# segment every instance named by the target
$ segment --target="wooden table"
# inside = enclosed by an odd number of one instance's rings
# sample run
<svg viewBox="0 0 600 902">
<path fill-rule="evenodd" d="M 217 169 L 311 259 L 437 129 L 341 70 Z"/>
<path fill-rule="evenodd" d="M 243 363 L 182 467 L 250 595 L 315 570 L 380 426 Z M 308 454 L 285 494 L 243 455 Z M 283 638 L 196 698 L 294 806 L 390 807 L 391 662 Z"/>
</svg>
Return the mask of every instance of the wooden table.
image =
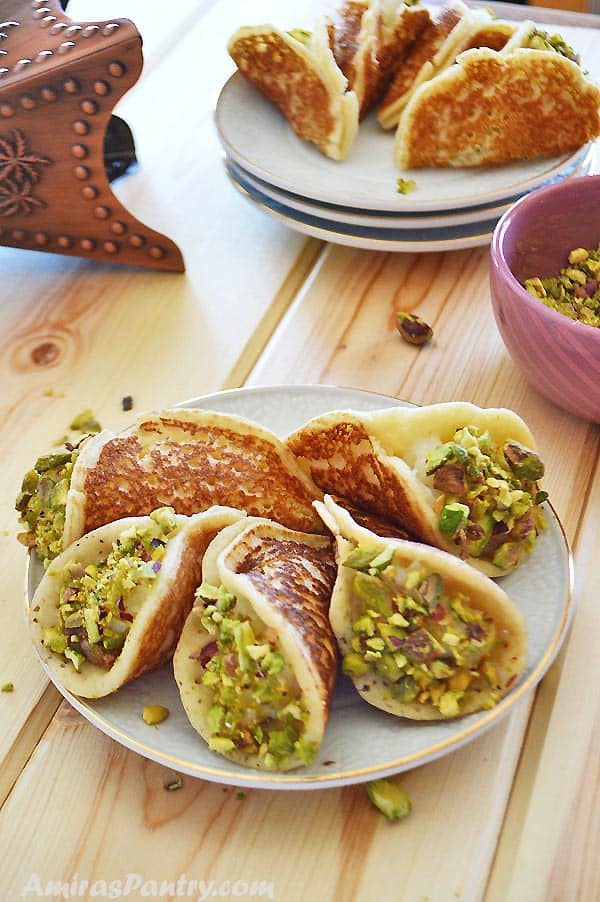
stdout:
<svg viewBox="0 0 600 902">
<path fill-rule="evenodd" d="M 188 267 L 184 276 L 0 247 L 1 497 L 0 684 L 13 682 L 15 691 L 0 693 L 0 899 L 10 902 L 65 884 L 80 892 L 81 881 L 124 881 L 130 873 L 150 883 L 129 882 L 130 898 L 187 891 L 181 878 L 203 881 L 194 897 L 252 895 L 283 900 L 549 900 L 600 899 L 600 711 L 597 688 L 600 677 L 600 568 L 600 429 L 553 406 L 528 385 L 505 351 L 491 313 L 488 283 L 489 248 L 430 254 L 382 254 L 308 240 L 264 217 L 228 185 L 211 117 L 217 91 L 233 68 L 224 50 L 227 37 L 238 25 L 273 19 L 277 0 L 183 0 L 170 4 L 72 0 L 70 15 L 91 20 L 114 14 L 132 17 L 144 36 L 145 72 L 119 108 L 135 132 L 141 167 L 114 188 L 134 214 L 179 242 Z M 538 689 L 497 726 L 464 748 L 397 778 L 414 802 L 412 815 L 393 825 L 371 806 L 363 786 L 298 793 L 250 789 L 242 800 L 234 788 L 186 777 L 181 791 L 164 791 L 172 771 L 124 749 L 75 713 L 46 679 L 28 640 L 22 607 L 25 553 L 15 538 L 18 528 L 13 506 L 22 475 L 37 456 L 65 433 L 74 414 L 89 406 L 102 424 L 118 431 L 132 420 L 121 399 L 131 394 L 136 413 L 223 388 L 275 384 L 325 383 L 374 390 L 422 404 L 456 399 L 514 408 L 532 427 L 548 469 L 545 481 L 574 550 L 577 612 L 562 653 Z M 421 350 L 404 344 L 395 331 L 394 314 L 399 307 L 416 311 L 435 327 L 435 341 Z M 311 22 L 310 1 L 286 3 L 286 25 Z M 573 22 L 570 15 L 535 10 L 537 21 Z M 598 54 L 587 31 L 586 60 L 600 73 Z M 598 28 L 598 19 L 585 15 L 578 23 Z"/>
</svg>

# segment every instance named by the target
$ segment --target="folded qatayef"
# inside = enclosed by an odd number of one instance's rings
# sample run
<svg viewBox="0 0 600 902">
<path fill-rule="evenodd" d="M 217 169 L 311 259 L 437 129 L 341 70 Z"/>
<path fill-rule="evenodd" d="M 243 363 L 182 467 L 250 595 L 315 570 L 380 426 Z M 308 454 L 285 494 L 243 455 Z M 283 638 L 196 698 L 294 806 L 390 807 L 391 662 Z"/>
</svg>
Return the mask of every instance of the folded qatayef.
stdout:
<svg viewBox="0 0 600 902">
<path fill-rule="evenodd" d="M 318 532 L 322 526 L 311 505 L 319 492 L 299 466 L 294 457 L 274 433 L 254 422 L 239 416 L 198 409 L 165 409 L 154 413 L 141 415 L 130 429 L 99 446 L 95 445 L 90 458 L 83 450 L 73 471 L 67 513 L 73 529 L 70 540 L 102 523 L 124 516 L 145 514 L 161 504 L 172 505 L 177 512 L 189 515 L 217 504 L 238 508 L 250 515 L 268 517 L 295 529 Z"/>
<path fill-rule="evenodd" d="M 513 569 L 534 549 L 538 533 L 545 527 L 541 505 L 546 496 L 537 486 L 544 471 L 531 431 L 515 412 L 501 408 L 481 408 L 465 402 L 452 402 L 419 407 L 398 407 L 369 412 L 335 411 L 316 417 L 287 437 L 286 443 L 322 491 L 350 501 L 356 506 L 405 528 L 413 537 L 462 557 L 489 575 L 499 575 Z"/>
<path fill-rule="evenodd" d="M 194 729 L 206 740 L 210 749 L 239 764 L 267 771 L 286 771 L 311 762 L 319 748 L 328 718 L 337 670 L 337 648 L 327 616 L 336 572 L 331 538 L 292 531 L 268 520 L 250 518 L 246 523 L 234 524 L 216 537 L 204 556 L 203 581 L 198 590 L 196 604 L 186 622 L 174 656 L 174 671 L 184 708 Z"/>
<path fill-rule="evenodd" d="M 558 36 L 550 36 L 540 31 L 530 22 L 519 28 L 501 50 L 483 48 L 466 50 L 456 57 L 456 61 L 415 91 L 401 116 L 395 138 L 394 158 L 400 169 L 431 167 L 464 167 L 501 164 L 517 159 L 558 156 L 583 146 L 600 135 L 600 88 L 584 74 L 572 49 Z"/>
<path fill-rule="evenodd" d="M 344 0 L 331 15 L 328 24 L 329 42 L 336 62 L 348 80 L 348 88 L 357 95 L 361 119 L 382 99 L 396 70 L 414 43 L 430 21 L 429 10 L 418 2 L 410 5 L 401 0 Z"/>
<path fill-rule="evenodd" d="M 145 517 L 126 518 L 103 526 L 89 533 L 67 548 L 52 561 L 39 584 L 30 605 L 30 625 L 33 642 L 42 660 L 60 685 L 76 695 L 92 699 L 106 696 L 140 675 L 161 665 L 171 656 L 194 600 L 194 593 L 200 579 L 202 559 L 206 547 L 222 528 L 244 517 L 240 511 L 223 506 L 190 517 L 176 515 L 171 508 L 160 508 Z"/>
<path fill-rule="evenodd" d="M 382 127 L 389 129 L 397 125 L 402 111 L 417 88 L 436 73 L 436 60 L 453 33 L 465 17 L 471 15 L 462 0 L 446 0 L 440 9 L 436 11 L 408 49 L 406 54 L 396 67 L 390 83 L 377 109 L 377 119 Z"/>
<path fill-rule="evenodd" d="M 330 607 L 330 619 L 342 656 L 342 671 L 351 678 L 360 696 L 375 707 L 397 716 L 417 720 L 447 719 L 494 707 L 516 683 L 525 668 L 527 645 L 526 627 L 522 616 L 508 596 L 495 582 L 447 552 L 417 543 L 382 538 L 356 524 L 347 511 L 327 497 L 315 505 L 336 538 L 339 569 Z"/>
<path fill-rule="evenodd" d="M 285 33 L 270 25 L 242 27 L 233 34 L 228 43 L 228 50 L 242 75 L 279 109 L 299 137 L 314 143 L 323 154 L 335 160 L 341 160 L 346 156 L 356 136 L 358 127 L 359 105 L 356 94 L 348 89 L 348 82 L 335 60 L 330 48 L 326 25 L 324 21 L 316 23 L 312 33 L 298 29 Z"/>
<path fill-rule="evenodd" d="M 198 409 L 169 409 L 141 414 L 131 428 L 116 435 L 107 430 L 86 439 L 78 448 L 42 456 L 26 475 L 16 504 L 27 531 L 20 536 L 46 563 L 81 536 L 99 526 L 124 517 L 146 515 L 159 506 L 170 505 L 179 513 L 191 515 L 217 504 L 237 508 L 253 515 L 272 518 L 296 530 L 323 532 L 323 525 L 311 505 L 320 493 L 279 438 L 265 428 L 245 418 Z"/>
</svg>

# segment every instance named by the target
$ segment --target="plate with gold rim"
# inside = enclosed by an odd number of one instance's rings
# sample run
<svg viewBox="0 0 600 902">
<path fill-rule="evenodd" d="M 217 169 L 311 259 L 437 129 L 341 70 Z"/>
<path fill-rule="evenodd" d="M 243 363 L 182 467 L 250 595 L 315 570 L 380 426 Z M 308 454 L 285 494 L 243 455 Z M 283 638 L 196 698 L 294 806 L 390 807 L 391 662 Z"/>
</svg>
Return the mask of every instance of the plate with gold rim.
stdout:
<svg viewBox="0 0 600 902">
<path fill-rule="evenodd" d="M 443 722 L 407 722 L 371 707 L 359 697 L 348 679 L 340 674 L 324 739 L 313 765 L 285 774 L 260 772 L 234 764 L 211 751 L 190 725 L 182 707 L 170 663 L 141 677 L 106 698 L 96 700 L 80 699 L 64 689 L 48 674 L 67 701 L 93 725 L 125 748 L 186 775 L 238 787 L 290 790 L 304 790 L 343 786 L 392 775 L 440 758 L 480 736 L 500 720 L 539 683 L 555 657 L 566 635 L 573 608 L 572 592 L 573 570 L 571 553 L 560 520 L 551 505 L 545 501 L 546 526 L 532 555 L 515 572 L 503 577 L 500 582 L 524 615 L 530 639 L 526 671 L 502 702 L 490 710 Z M 409 406 L 406 401 L 370 392 L 333 386 L 303 385 L 236 389 L 193 398 L 175 406 L 186 408 L 196 407 L 243 416 L 261 424 L 282 437 L 314 416 L 335 409 L 372 410 L 396 406 Z M 44 570 L 33 557 L 28 558 L 25 594 L 26 612 Z M 170 710 L 169 718 L 157 726 L 147 726 L 141 717 L 144 706 L 162 704 Z"/>
</svg>

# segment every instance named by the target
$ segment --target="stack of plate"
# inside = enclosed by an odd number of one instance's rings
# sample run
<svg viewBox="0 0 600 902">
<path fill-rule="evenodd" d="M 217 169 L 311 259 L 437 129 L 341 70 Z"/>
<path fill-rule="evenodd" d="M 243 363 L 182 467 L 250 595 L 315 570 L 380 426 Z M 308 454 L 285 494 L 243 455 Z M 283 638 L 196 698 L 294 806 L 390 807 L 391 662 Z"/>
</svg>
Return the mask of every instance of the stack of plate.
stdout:
<svg viewBox="0 0 600 902">
<path fill-rule="evenodd" d="M 533 189 L 563 179 L 589 174 L 595 170 L 597 146 L 593 143 L 560 158 L 544 159 L 471 169 L 431 169 L 400 172 L 393 163 L 393 133 L 383 131 L 373 115 L 366 118 L 360 125 L 358 136 L 347 158 L 339 163 L 324 157 L 313 145 L 298 138 L 280 112 L 239 74 L 235 73 L 224 86 L 216 104 L 215 119 L 218 134 L 225 151 L 225 165 L 232 183 L 250 202 L 292 229 L 323 240 L 371 250 L 419 252 L 465 248 L 488 244 L 498 219 L 517 199 Z M 406 195 L 398 191 L 398 177 L 415 180 L 416 188 Z"/>
</svg>

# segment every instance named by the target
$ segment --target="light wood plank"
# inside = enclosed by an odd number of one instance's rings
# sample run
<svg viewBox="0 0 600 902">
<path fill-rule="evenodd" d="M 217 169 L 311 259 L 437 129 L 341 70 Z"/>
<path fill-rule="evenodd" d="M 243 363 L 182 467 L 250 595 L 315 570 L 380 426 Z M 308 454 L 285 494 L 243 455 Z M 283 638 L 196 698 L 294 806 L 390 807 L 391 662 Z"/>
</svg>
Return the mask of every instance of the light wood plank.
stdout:
<svg viewBox="0 0 600 902">
<path fill-rule="evenodd" d="M 362 786 L 302 793 L 250 790 L 238 799 L 236 790 L 185 777 L 183 789 L 172 793 L 163 789 L 174 773 L 126 750 L 97 732 L 64 702 L 0 813 L 0 836 L 5 862 L 0 880 L 5 898 L 17 898 L 32 873 L 39 875 L 43 885 L 52 880 L 70 881 L 76 875 L 89 881 L 119 879 L 129 872 L 154 880 L 174 880 L 180 875 L 218 882 L 227 880 L 266 881 L 274 885 L 274 898 L 301 902 L 307 898 L 372 900 L 397 898 L 399 879 L 406 898 L 446 902 L 449 898 L 478 899 L 486 877 L 498 824 L 498 807 L 510 784 L 517 741 L 526 717 L 526 706 L 466 748 L 438 762 L 404 775 L 400 781 L 413 800 L 415 810 L 408 821 L 391 825 L 371 805 Z M 435 868 L 423 868 L 422 857 L 440 849 L 455 851 L 455 841 L 463 849 L 457 861 L 451 854 L 437 855 Z M 486 828 L 463 830 L 475 811 Z M 453 823 L 460 836 L 451 841 L 447 823 Z M 85 761 L 85 766 L 65 767 L 65 761 Z M 476 778 L 482 769 L 488 776 L 484 782 Z M 469 871 L 461 867 L 461 859 L 471 862 Z M 68 799 L 68 818 L 63 806 Z"/>
<path fill-rule="evenodd" d="M 31 714 L 24 722 L 20 732 L 11 745 L 3 762 L 0 774 L 0 807 L 27 763 L 29 757 L 61 703 L 62 697 L 52 684 L 47 684 L 38 699 L 26 702 L 31 708 Z M 4 692 L 0 698 L 0 723 L 8 723 L 15 719 L 13 713 L 15 704 L 13 693 Z M 15 676 L 18 694 L 22 694 L 24 685 L 29 688 L 28 682 L 18 670 Z M 30 668 L 32 664 L 29 654 L 24 662 L 25 668 Z M 23 699 L 18 700 L 20 710 L 25 707 Z"/>
<path fill-rule="evenodd" d="M 544 682 L 529 730 L 514 788 L 509 814 L 492 873 L 488 898 L 492 902 L 514 899 L 543 900 L 596 899 L 600 897 L 600 877 L 597 864 L 597 851 L 600 846 L 600 808 L 598 803 L 600 764 L 600 708 L 595 688 L 600 678 L 600 660 L 597 653 L 600 636 L 598 549 L 600 545 L 600 480 L 597 476 L 590 493 L 585 526 L 578 540 L 576 559 L 576 589 L 577 607 L 568 643 L 555 670 L 555 678 Z M 556 678 L 560 669 L 560 683 Z"/>
</svg>

